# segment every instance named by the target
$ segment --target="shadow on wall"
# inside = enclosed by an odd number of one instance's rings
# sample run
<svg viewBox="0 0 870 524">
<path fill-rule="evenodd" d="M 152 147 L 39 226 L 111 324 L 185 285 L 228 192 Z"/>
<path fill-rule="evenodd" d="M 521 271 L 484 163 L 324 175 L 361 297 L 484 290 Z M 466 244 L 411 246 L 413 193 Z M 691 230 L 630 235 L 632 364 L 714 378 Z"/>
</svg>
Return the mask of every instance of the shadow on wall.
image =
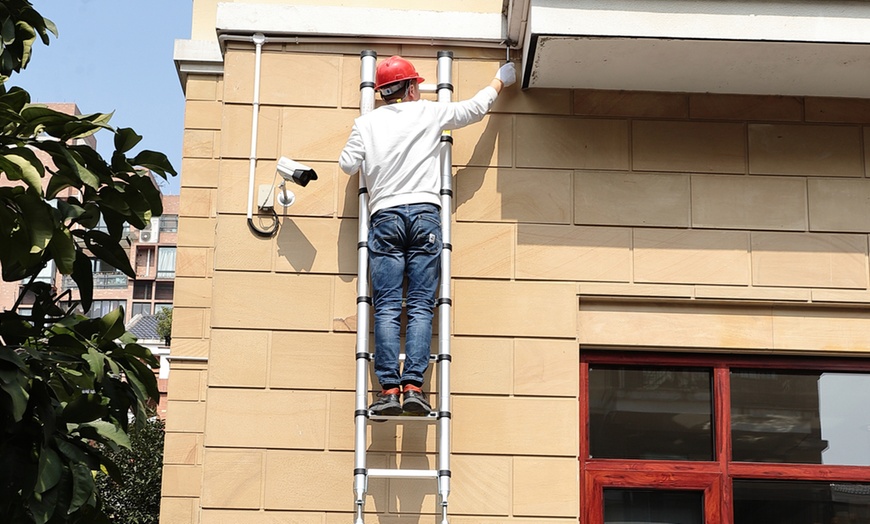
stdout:
<svg viewBox="0 0 870 524">
<path fill-rule="evenodd" d="M 278 256 L 285 258 L 293 268 L 300 272 L 309 272 L 312 270 L 317 253 L 315 246 L 309 241 L 293 220 L 289 217 L 284 217 L 281 223 L 277 239 L 277 246 Z"/>
<path fill-rule="evenodd" d="M 484 171 L 467 167 L 457 170 L 453 184 L 455 198 L 454 211 L 466 202 L 482 187 Z M 476 145 L 468 162 L 467 166 L 487 166 L 492 158 L 498 136 L 497 126 L 493 124 L 493 119 L 489 119 Z M 457 190 L 459 178 L 463 178 L 465 192 L 461 193 Z"/>
</svg>

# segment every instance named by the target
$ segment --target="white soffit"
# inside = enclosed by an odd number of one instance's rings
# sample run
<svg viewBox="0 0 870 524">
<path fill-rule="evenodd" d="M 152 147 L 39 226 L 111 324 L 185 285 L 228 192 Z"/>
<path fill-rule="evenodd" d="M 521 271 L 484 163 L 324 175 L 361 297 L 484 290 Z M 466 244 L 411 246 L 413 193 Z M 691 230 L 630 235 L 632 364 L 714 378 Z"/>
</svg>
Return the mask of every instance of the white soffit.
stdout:
<svg viewBox="0 0 870 524">
<path fill-rule="evenodd" d="M 274 4 L 218 3 L 216 27 L 219 34 L 252 33 L 259 32 L 267 35 L 320 36 L 363 38 L 406 39 L 420 43 L 430 40 L 446 40 L 491 43 L 503 41 L 503 19 L 500 13 L 449 12 L 371 8 Z"/>
<path fill-rule="evenodd" d="M 870 97 L 870 1 L 794 1 L 790 2 L 698 0 L 532 0 L 524 52 L 524 87 L 570 88 L 853 97 Z"/>
</svg>

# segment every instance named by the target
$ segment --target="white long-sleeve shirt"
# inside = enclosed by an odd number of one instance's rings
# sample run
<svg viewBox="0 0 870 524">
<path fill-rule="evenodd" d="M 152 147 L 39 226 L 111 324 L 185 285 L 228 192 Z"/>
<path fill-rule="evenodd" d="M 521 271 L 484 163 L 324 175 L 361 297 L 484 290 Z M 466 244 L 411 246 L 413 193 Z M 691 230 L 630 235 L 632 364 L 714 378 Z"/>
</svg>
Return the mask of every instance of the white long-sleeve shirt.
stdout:
<svg viewBox="0 0 870 524">
<path fill-rule="evenodd" d="M 441 103 L 423 100 L 385 105 L 355 119 L 353 128 L 339 159 L 340 168 L 347 174 L 357 173 L 365 160 L 364 182 L 369 194 L 369 206 L 371 215 L 381 209 L 404 204 L 429 203 L 440 205 L 440 174 L 438 160 L 438 147 L 442 131 L 456 129 L 481 121 L 499 95 L 493 87 L 487 86 L 470 99 L 459 102 Z"/>
</svg>

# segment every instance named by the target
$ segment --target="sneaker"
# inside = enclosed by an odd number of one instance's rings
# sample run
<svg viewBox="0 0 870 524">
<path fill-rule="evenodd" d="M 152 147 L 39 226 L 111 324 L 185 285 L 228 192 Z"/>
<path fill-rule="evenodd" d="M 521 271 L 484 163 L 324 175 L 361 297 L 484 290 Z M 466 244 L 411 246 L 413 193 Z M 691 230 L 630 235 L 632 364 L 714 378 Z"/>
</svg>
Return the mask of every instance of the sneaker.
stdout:
<svg viewBox="0 0 870 524">
<path fill-rule="evenodd" d="M 370 405 L 369 409 L 372 415 L 379 416 L 392 416 L 401 415 L 403 410 L 399 400 L 400 388 L 393 388 L 384 390 L 377 394 L 376 400 Z"/>
<path fill-rule="evenodd" d="M 404 387 L 403 398 L 403 410 L 405 414 L 420 415 L 426 415 L 430 413 L 432 409 L 426 398 L 426 394 L 418 387 L 411 384 L 406 384 Z"/>
</svg>

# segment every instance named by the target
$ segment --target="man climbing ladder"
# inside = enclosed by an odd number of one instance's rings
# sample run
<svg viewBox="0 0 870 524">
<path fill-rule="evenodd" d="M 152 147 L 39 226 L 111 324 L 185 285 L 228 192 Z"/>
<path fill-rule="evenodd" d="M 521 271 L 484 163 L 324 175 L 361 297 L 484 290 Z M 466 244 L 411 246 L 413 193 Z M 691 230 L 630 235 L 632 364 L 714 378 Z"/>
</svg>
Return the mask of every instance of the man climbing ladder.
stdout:
<svg viewBox="0 0 870 524">
<path fill-rule="evenodd" d="M 423 80 L 409 61 L 399 56 L 393 56 L 378 64 L 375 88 L 387 104 L 356 119 L 350 136 L 340 156 L 340 167 L 348 174 L 356 173 L 365 160 L 367 168 L 363 174 L 363 182 L 368 190 L 370 211 L 369 258 L 375 322 L 375 372 L 382 390 L 369 408 L 376 415 L 422 414 L 431 412 L 431 408 L 422 390 L 424 373 L 429 364 L 433 317 L 441 257 L 439 146 L 443 130 L 457 129 L 480 121 L 491 107 L 503 87 L 513 84 L 516 78 L 513 62 L 502 66 L 491 83 L 469 100 L 444 104 L 421 100 L 419 85 Z M 399 374 L 400 333 L 403 282 L 407 276 L 405 362 Z"/>
<path fill-rule="evenodd" d="M 450 230 L 452 203 L 451 130 L 482 120 L 503 87 L 515 83 L 515 68 L 509 63 L 500 68 L 495 79 L 469 101 L 452 103 L 452 52 L 438 52 L 438 104 L 420 100 L 421 78 L 412 64 L 401 57 L 392 57 L 376 67 L 376 54 L 372 51 L 361 52 L 361 111 L 339 160 L 342 169 L 349 174 L 360 171 L 357 318 L 354 486 L 356 513 L 355 524 L 364 524 L 364 506 L 369 478 L 437 478 L 441 524 L 447 524 L 447 501 L 450 490 L 450 389 L 449 385 L 450 343 Z M 437 415 L 438 468 L 429 470 L 367 468 L 367 425 L 370 419 L 430 422 Z M 430 356 L 431 324 L 440 274 L 440 289 L 438 412 L 432 412 L 421 386 Z M 382 390 L 367 408 L 369 306 L 375 302 L 375 371 Z M 405 361 L 403 372 L 399 373 L 400 319 L 404 278 L 408 279 Z M 374 90 L 379 90 L 387 105 L 374 111 Z M 370 262 L 374 301 L 368 292 Z M 401 417 L 403 413 L 428 416 Z M 403 388 L 403 403 L 398 402 Z"/>
</svg>

